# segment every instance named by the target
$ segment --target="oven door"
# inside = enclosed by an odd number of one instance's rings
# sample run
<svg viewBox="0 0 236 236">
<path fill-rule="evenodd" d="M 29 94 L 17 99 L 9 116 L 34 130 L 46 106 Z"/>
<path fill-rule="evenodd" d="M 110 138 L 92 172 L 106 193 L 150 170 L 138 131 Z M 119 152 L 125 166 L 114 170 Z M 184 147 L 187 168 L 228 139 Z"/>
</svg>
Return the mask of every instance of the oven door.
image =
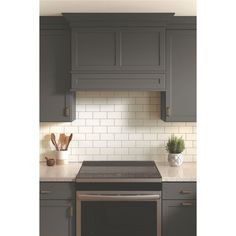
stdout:
<svg viewBox="0 0 236 236">
<path fill-rule="evenodd" d="M 161 236 L 161 191 L 137 191 L 139 192 L 131 191 L 77 191 L 77 198 L 76 202 L 77 206 L 77 215 L 76 226 L 77 236 Z"/>
</svg>

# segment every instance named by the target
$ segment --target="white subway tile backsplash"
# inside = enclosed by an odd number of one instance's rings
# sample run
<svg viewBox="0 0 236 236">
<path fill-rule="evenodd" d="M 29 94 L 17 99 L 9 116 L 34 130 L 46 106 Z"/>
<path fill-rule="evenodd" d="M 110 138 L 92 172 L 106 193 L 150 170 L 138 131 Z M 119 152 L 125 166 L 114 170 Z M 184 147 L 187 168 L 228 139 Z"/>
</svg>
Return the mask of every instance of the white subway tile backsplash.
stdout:
<svg viewBox="0 0 236 236">
<path fill-rule="evenodd" d="M 63 127 L 52 126 L 51 128 L 50 126 L 50 133 L 61 133 L 65 132 L 65 128 Z"/>
<path fill-rule="evenodd" d="M 77 119 L 70 124 L 73 126 L 77 126 L 75 127 L 82 126 L 86 126 L 86 119 Z M 78 114 L 77 117 L 79 117 Z"/>
<path fill-rule="evenodd" d="M 118 104 L 120 105 L 115 105 L 115 112 L 123 112 L 127 110 L 128 110 L 128 107 L 126 105 L 122 105 Z"/>
<path fill-rule="evenodd" d="M 115 150 L 115 155 L 128 155 L 129 151 L 128 150 L 130 149 L 126 148 L 117 148 L 113 149 Z"/>
<path fill-rule="evenodd" d="M 98 112 L 100 110 L 100 106 L 98 105 L 86 105 L 86 112 Z"/>
<path fill-rule="evenodd" d="M 87 148 L 86 150 L 86 154 L 89 155 L 99 155 L 100 153 L 100 149 L 98 148 Z"/>
<path fill-rule="evenodd" d="M 121 117 L 121 112 L 108 112 L 108 119 L 120 119 Z"/>
<path fill-rule="evenodd" d="M 85 147 L 89 148 L 87 147 L 93 147 L 93 141 L 89 141 L 85 140 L 87 141 L 81 140 L 79 143 L 79 147 L 85 148 Z"/>
<path fill-rule="evenodd" d="M 100 108 L 101 111 L 104 112 L 114 111 L 114 105 L 101 105 Z"/>
<path fill-rule="evenodd" d="M 116 149 L 112 148 L 100 148 L 100 151 L 102 155 L 113 155 L 114 154 L 114 150 Z"/>
<path fill-rule="evenodd" d="M 86 140 L 100 140 L 100 134 L 88 133 L 90 134 L 86 134 Z"/>
<path fill-rule="evenodd" d="M 75 133 L 77 134 L 73 134 L 73 136 L 72 140 L 78 141 L 81 140 L 86 140 L 86 138 L 85 134 L 79 133 Z"/>
<path fill-rule="evenodd" d="M 185 133 L 185 134 L 189 133 L 193 133 L 193 128 L 191 127 L 185 126 L 187 127 L 179 127 L 179 132 L 181 133 Z"/>
<path fill-rule="evenodd" d="M 150 141 L 136 141 L 135 144 L 136 147 L 149 147 L 150 145 Z"/>
<path fill-rule="evenodd" d="M 116 148 L 121 147 L 122 147 L 122 141 L 116 141 L 118 140 L 114 141 L 107 141 L 107 146 L 110 147 Z"/>
<path fill-rule="evenodd" d="M 121 133 L 121 127 L 108 127 L 108 133 Z"/>
<path fill-rule="evenodd" d="M 129 135 L 127 134 L 115 134 L 115 140 L 129 140 Z"/>
<path fill-rule="evenodd" d="M 107 141 L 93 141 L 93 147 L 107 147 Z"/>
<path fill-rule="evenodd" d="M 122 147 L 135 147 L 135 141 L 122 141 Z"/>
<path fill-rule="evenodd" d="M 139 134 L 135 133 L 137 134 L 129 134 L 129 140 L 143 140 L 143 134 Z"/>
<path fill-rule="evenodd" d="M 87 106 L 83 104 L 80 104 L 76 105 L 76 111 L 79 112 L 85 112 L 85 107 Z"/>
<path fill-rule="evenodd" d="M 78 133 L 78 127 L 65 127 L 64 132 L 67 133 Z"/>
<path fill-rule="evenodd" d="M 101 92 L 95 91 L 81 91 L 76 93 L 76 120 L 72 122 L 44 122 L 40 123 L 40 157 L 42 161 L 45 155 L 55 157 L 55 149 L 50 140 L 50 133 L 53 132 L 58 139 L 60 133 L 73 134 L 73 138 L 69 146 L 70 156 L 70 161 L 97 160 L 148 160 L 167 161 L 167 155 L 165 146 L 169 137 L 173 134 L 184 137 L 186 149 L 183 154 L 186 162 L 196 161 L 196 122 L 165 122 L 160 119 L 160 92 L 134 91 L 105 91 Z"/>
<path fill-rule="evenodd" d="M 101 127 L 103 126 L 99 127 L 94 127 L 93 130 L 94 133 L 107 133 L 107 127 Z"/>
<path fill-rule="evenodd" d="M 100 134 L 101 141 L 102 140 L 114 140 L 114 134 L 109 134 L 105 133 L 107 134 Z"/>
<path fill-rule="evenodd" d="M 86 126 L 83 127 L 82 125 L 80 128 L 79 126 L 79 133 L 92 133 L 92 127 Z"/>
<path fill-rule="evenodd" d="M 101 120 L 101 126 L 114 126 L 115 121 L 111 119 L 103 119 L 105 120 Z"/>
<path fill-rule="evenodd" d="M 78 119 L 92 119 L 93 117 L 93 113 L 91 112 L 78 112 Z"/>
<path fill-rule="evenodd" d="M 97 119 L 86 119 L 86 126 L 99 126 L 99 122 L 101 122 Z"/>
<path fill-rule="evenodd" d="M 157 134 L 143 134 L 143 139 L 146 140 L 156 140 L 157 138 Z"/>
<path fill-rule="evenodd" d="M 107 112 L 93 112 L 93 118 L 96 119 L 106 119 L 107 117 Z"/>
</svg>

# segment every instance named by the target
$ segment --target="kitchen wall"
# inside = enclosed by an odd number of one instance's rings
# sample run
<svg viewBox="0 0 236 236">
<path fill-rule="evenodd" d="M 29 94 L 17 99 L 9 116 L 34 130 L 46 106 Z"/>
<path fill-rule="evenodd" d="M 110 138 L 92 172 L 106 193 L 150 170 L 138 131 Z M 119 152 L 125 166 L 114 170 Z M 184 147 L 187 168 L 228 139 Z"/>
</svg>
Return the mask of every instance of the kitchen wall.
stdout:
<svg viewBox="0 0 236 236">
<path fill-rule="evenodd" d="M 105 92 L 77 92 L 76 97 L 76 120 L 72 122 L 61 123 L 45 122 L 40 122 L 40 161 L 44 160 L 44 156 L 55 157 L 55 149 L 50 140 L 50 133 L 54 132 L 58 138 L 61 132 L 68 134 L 73 133 L 73 139 L 69 147 L 70 155 L 70 161 L 97 160 L 144 160 L 142 159 L 150 160 L 165 161 L 167 158 L 167 153 L 165 149 L 165 145 L 169 137 L 173 134 L 184 137 L 186 148 L 184 152 L 185 161 L 188 162 L 196 161 L 196 123 L 192 122 L 165 122 L 160 119 L 160 92 L 117 92 L 107 91 Z"/>
</svg>

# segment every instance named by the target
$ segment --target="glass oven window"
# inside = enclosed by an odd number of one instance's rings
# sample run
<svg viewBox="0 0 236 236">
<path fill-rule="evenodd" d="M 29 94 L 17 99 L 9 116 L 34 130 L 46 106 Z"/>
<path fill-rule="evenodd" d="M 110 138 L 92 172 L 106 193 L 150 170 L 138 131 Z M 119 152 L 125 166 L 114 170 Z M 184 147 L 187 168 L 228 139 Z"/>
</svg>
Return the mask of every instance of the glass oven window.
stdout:
<svg viewBox="0 0 236 236">
<path fill-rule="evenodd" d="M 115 201 L 81 201 L 81 236 L 157 236 L 157 203 L 150 201 L 132 201 L 123 202 Z"/>
</svg>

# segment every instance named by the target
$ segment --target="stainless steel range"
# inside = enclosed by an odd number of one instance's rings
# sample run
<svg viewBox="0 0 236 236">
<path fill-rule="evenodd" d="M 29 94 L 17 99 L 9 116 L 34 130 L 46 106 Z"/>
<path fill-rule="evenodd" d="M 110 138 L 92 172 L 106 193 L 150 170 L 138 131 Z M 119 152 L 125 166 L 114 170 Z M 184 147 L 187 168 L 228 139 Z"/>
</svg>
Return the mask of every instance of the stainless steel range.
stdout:
<svg viewBox="0 0 236 236">
<path fill-rule="evenodd" d="M 162 187 L 161 180 L 161 176 L 156 166 L 154 161 L 84 161 L 76 179 L 77 185 L 76 199 L 77 209 L 76 226 L 77 236 L 161 236 L 161 191 Z"/>
</svg>

